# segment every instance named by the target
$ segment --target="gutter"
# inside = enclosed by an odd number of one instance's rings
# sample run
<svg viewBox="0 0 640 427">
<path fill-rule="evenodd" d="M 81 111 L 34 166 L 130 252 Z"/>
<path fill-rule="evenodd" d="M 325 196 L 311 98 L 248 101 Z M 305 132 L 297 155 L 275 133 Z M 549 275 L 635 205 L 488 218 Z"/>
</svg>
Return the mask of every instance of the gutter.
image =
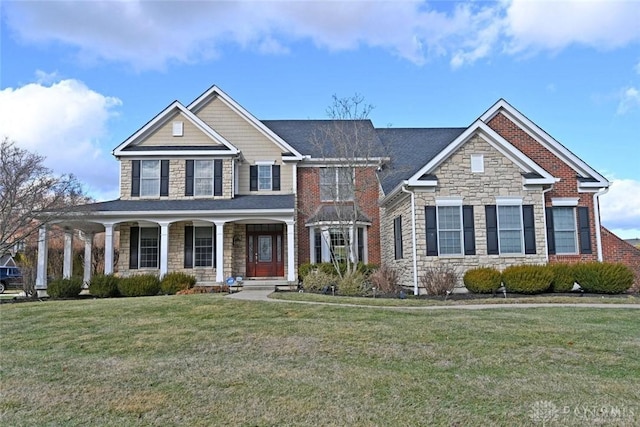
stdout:
<svg viewBox="0 0 640 427">
<path fill-rule="evenodd" d="M 412 247 L 413 269 L 413 281 L 414 295 L 419 295 L 418 285 L 417 266 L 417 259 L 416 236 L 416 226 L 415 203 L 415 193 L 406 189 L 407 184 L 405 180 L 405 183 L 401 187 L 401 191 L 410 194 L 411 198 L 411 209 L 412 231 Z"/>
<path fill-rule="evenodd" d="M 609 187 L 605 187 L 599 191 L 594 194 L 593 199 L 594 210 L 595 224 L 596 242 L 597 252 L 597 258 L 599 262 L 603 262 L 603 256 L 601 234 L 600 212 L 599 205 L 599 197 L 605 194 L 609 191 Z"/>
</svg>

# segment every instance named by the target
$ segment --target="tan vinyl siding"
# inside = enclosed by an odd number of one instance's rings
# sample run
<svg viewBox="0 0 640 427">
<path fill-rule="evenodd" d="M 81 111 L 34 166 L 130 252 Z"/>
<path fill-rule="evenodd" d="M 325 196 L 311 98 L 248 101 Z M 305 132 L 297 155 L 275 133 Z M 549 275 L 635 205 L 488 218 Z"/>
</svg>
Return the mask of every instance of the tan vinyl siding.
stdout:
<svg viewBox="0 0 640 427">
<path fill-rule="evenodd" d="M 139 144 L 139 146 L 175 146 L 179 145 L 196 146 L 201 146 L 220 145 L 210 137 L 204 133 L 198 128 L 181 113 L 177 112 L 174 116 L 169 119 L 164 125 Z M 183 136 L 173 136 L 173 122 L 180 121 L 183 123 Z"/>
<path fill-rule="evenodd" d="M 257 161 L 274 161 L 281 166 L 281 191 L 276 193 L 293 193 L 293 167 L 281 162 L 282 150 L 261 132 L 222 102 L 219 98 L 215 98 L 206 106 L 197 112 L 197 116 L 210 126 L 242 152 L 244 162 L 240 164 L 238 169 L 239 189 L 238 194 L 249 194 L 249 167 Z"/>
</svg>

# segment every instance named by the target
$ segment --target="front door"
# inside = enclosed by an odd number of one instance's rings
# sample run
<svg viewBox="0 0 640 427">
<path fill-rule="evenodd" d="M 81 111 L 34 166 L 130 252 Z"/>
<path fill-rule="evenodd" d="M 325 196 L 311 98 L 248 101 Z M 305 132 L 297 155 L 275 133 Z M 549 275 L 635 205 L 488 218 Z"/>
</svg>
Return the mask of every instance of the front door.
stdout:
<svg viewBox="0 0 640 427">
<path fill-rule="evenodd" d="M 283 228 L 281 224 L 275 224 L 253 225 L 247 225 L 247 277 L 280 277 L 284 275 L 283 251 Z"/>
</svg>

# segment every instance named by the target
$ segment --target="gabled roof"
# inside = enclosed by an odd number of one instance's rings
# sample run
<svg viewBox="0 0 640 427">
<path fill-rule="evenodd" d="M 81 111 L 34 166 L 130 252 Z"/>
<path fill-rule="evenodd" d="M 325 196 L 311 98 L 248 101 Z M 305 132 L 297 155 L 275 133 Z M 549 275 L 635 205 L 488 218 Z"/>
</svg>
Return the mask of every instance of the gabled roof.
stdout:
<svg viewBox="0 0 640 427">
<path fill-rule="evenodd" d="M 505 100 L 501 98 L 482 115 L 478 118 L 486 124 L 500 112 L 515 123 L 534 139 L 576 171 L 578 175 L 580 183 L 580 187 L 602 188 L 610 185 L 609 181 L 579 158 L 568 149 L 525 116 Z"/>
<path fill-rule="evenodd" d="M 185 107 L 179 101 L 175 101 L 157 115 L 126 140 L 113 150 L 113 155 L 117 157 L 125 155 L 132 155 L 132 151 L 137 155 L 164 155 L 171 154 L 175 151 L 174 147 L 161 147 L 156 150 L 136 150 L 134 147 L 148 137 L 167 123 L 176 113 L 180 113 L 196 127 L 215 142 L 225 148 L 217 153 L 220 154 L 231 154 L 236 155 L 239 151 L 233 145 Z M 181 150 L 188 151 L 188 154 L 210 154 L 210 150 L 205 147 L 191 147 L 193 150 Z"/>
<path fill-rule="evenodd" d="M 239 104 L 219 88 L 214 85 L 187 106 L 188 110 L 195 114 L 213 99 L 218 98 L 226 105 L 249 123 L 279 147 L 283 152 L 291 154 L 286 158 L 289 160 L 302 160 L 303 156 L 286 141 L 272 131 L 248 111 Z"/>
<path fill-rule="evenodd" d="M 361 155 L 370 158 L 379 158 L 387 155 L 375 129 L 370 120 L 263 120 L 262 123 L 293 146 L 298 152 L 315 159 L 332 159 L 340 156 L 341 149 L 336 150 L 334 140 L 330 135 L 337 135 L 341 139 L 366 141 L 368 152 Z"/>
</svg>

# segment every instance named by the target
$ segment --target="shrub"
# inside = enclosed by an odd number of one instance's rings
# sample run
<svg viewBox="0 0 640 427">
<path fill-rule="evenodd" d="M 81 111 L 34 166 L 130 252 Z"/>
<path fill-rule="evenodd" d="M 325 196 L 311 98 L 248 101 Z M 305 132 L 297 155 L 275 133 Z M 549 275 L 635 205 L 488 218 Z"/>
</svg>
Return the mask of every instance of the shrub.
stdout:
<svg viewBox="0 0 640 427">
<path fill-rule="evenodd" d="M 170 295 L 175 294 L 180 291 L 192 288 L 196 284 L 196 279 L 194 276 L 181 272 L 172 272 L 165 275 L 160 282 L 160 289 L 162 293 Z"/>
<path fill-rule="evenodd" d="M 501 285 L 502 280 L 500 272 L 497 269 L 489 267 L 483 267 L 467 270 L 463 277 L 464 286 L 471 292 L 476 293 L 494 293 Z"/>
<path fill-rule="evenodd" d="M 111 274 L 107 275 L 101 274 L 93 276 L 89 285 L 89 290 L 91 295 L 98 298 L 104 298 L 115 297 L 119 296 L 118 283 L 120 279 L 115 276 Z"/>
<path fill-rule="evenodd" d="M 344 296 L 363 296 L 366 292 L 366 283 L 364 274 L 360 272 L 357 271 L 349 273 L 339 280 L 337 287 L 337 294 Z"/>
<path fill-rule="evenodd" d="M 457 284 L 458 276 L 454 269 L 450 267 L 441 265 L 434 267 L 428 267 L 420 278 L 420 285 L 425 288 L 427 295 L 447 295 L 452 292 L 456 285 Z"/>
<path fill-rule="evenodd" d="M 56 279 L 49 283 L 47 287 L 47 292 L 50 297 L 55 298 L 76 298 L 80 293 L 82 289 L 83 281 L 80 277 L 72 277 L 70 278 Z"/>
<path fill-rule="evenodd" d="M 379 293 L 386 294 L 395 294 L 400 290 L 399 277 L 397 270 L 385 264 L 384 264 L 372 272 L 369 276 L 370 284 L 377 289 Z"/>
<path fill-rule="evenodd" d="M 298 276 L 300 281 L 303 281 L 308 274 L 313 271 L 316 271 L 318 268 L 318 264 L 304 263 L 299 266 L 298 271 Z"/>
<path fill-rule="evenodd" d="M 502 272 L 502 279 L 507 290 L 511 292 L 526 294 L 532 294 L 541 293 L 549 289 L 553 280 L 553 272 L 545 266 L 537 265 L 517 265 L 508 267 Z"/>
<path fill-rule="evenodd" d="M 570 292 L 572 289 L 575 281 L 573 269 L 575 265 L 563 263 L 556 263 L 554 264 L 548 264 L 547 267 L 552 272 L 553 276 L 552 284 L 550 289 L 554 292 Z"/>
<path fill-rule="evenodd" d="M 160 282 L 157 276 L 150 274 L 142 274 L 121 279 L 118 284 L 118 289 L 121 295 L 129 297 L 142 296 L 150 296 L 157 295 L 160 290 Z"/>
<path fill-rule="evenodd" d="M 303 283 L 303 287 L 305 291 L 314 292 L 319 292 L 331 286 L 336 284 L 337 281 L 335 276 L 328 274 L 321 270 L 317 270 L 310 273 L 304 278 Z"/>
<path fill-rule="evenodd" d="M 614 294 L 622 293 L 626 291 L 633 285 L 634 279 L 633 271 L 625 265 L 620 263 L 609 263 L 589 262 L 587 263 L 576 264 L 574 272 L 576 280 L 585 292 L 597 293 Z"/>
</svg>

